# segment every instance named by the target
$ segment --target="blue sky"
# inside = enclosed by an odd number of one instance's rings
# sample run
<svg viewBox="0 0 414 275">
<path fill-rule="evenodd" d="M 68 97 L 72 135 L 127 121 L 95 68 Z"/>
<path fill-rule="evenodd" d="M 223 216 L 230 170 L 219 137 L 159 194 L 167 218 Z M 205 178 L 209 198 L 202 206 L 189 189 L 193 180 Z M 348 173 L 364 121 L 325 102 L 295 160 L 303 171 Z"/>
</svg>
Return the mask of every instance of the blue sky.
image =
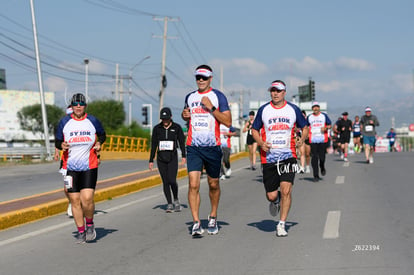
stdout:
<svg viewBox="0 0 414 275">
<path fill-rule="evenodd" d="M 326 101 L 331 108 L 343 108 L 361 106 L 361 114 L 366 105 L 374 106 L 392 99 L 403 103 L 413 97 L 414 41 L 413 31 L 414 21 L 414 1 L 407 0 L 385 1 L 362 0 L 338 1 L 334 0 L 294 1 L 223 1 L 153 0 L 149 1 L 119 0 L 84 0 L 58 1 L 34 0 L 42 63 L 44 90 L 55 92 L 57 102 L 64 105 L 65 89 L 68 94 L 84 90 L 85 80 L 83 58 L 89 58 L 89 95 L 91 99 L 112 98 L 115 87 L 116 63 L 121 75 L 127 76 L 137 62 L 142 61 L 132 72 L 133 110 L 133 119 L 141 121 L 141 104 L 149 103 L 154 105 L 154 110 L 158 110 L 162 48 L 163 22 L 153 19 L 169 16 L 166 66 L 168 85 L 165 92 L 165 105 L 172 107 L 174 116 L 178 116 L 182 108 L 185 95 L 196 87 L 192 73 L 197 65 L 205 63 L 212 65 L 215 74 L 213 86 L 220 88 L 220 70 L 223 70 L 223 90 L 228 96 L 230 101 L 237 101 L 241 90 L 245 92 L 245 105 L 250 100 L 268 100 L 269 96 L 266 90 L 271 81 L 282 78 L 288 85 L 288 99 L 297 92 L 297 87 L 306 84 L 310 76 L 316 83 L 317 101 Z M 37 76 L 34 71 L 32 26 L 29 0 L 3 1 L 0 13 L 0 68 L 6 68 L 8 89 L 21 89 L 38 90 Z M 129 84 L 126 78 L 123 83 L 123 91 L 129 90 Z"/>
</svg>

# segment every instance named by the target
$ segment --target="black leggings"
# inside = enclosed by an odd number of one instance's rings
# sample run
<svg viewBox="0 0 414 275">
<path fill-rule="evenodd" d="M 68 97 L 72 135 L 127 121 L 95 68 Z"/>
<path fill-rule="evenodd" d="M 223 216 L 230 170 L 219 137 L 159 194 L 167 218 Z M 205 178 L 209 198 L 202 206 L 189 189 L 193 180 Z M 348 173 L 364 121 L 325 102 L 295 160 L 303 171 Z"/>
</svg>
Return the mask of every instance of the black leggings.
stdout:
<svg viewBox="0 0 414 275">
<path fill-rule="evenodd" d="M 168 204 L 172 204 L 171 190 L 175 201 L 176 200 L 178 199 L 178 185 L 176 180 L 178 168 L 178 159 L 174 156 L 170 162 L 164 162 L 157 160 L 157 164 L 158 168 L 163 184 L 163 190 L 168 203 Z"/>
<path fill-rule="evenodd" d="M 319 177 L 319 167 L 321 168 L 321 170 L 325 170 L 325 162 L 326 146 L 327 148 L 326 143 L 311 143 L 311 163 L 313 171 L 313 176 L 315 177 Z M 318 161 L 319 162 L 319 166 L 318 168 Z"/>
</svg>

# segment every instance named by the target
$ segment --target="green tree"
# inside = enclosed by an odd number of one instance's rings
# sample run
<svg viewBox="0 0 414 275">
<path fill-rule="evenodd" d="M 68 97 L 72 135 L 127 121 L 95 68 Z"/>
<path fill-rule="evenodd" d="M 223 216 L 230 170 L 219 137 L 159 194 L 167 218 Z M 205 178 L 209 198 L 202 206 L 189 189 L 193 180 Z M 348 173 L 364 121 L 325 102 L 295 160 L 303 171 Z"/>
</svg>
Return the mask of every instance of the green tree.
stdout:
<svg viewBox="0 0 414 275">
<path fill-rule="evenodd" d="M 146 138 L 150 139 L 150 133 L 149 129 L 144 129 L 136 122 L 134 121 L 130 124 L 132 125 L 126 126 L 124 125 L 116 130 L 113 131 L 108 134 L 110 134 L 124 136 L 135 137 L 139 137 Z"/>
<path fill-rule="evenodd" d="M 100 120 L 106 132 L 108 133 L 114 130 L 118 129 L 123 126 L 126 115 L 123 106 L 122 102 L 120 102 L 113 100 L 97 100 L 99 101 L 94 101 L 88 104 L 86 112 L 94 116 Z"/>
<path fill-rule="evenodd" d="M 17 114 L 20 124 L 21 128 L 24 130 L 30 131 L 34 134 L 39 134 L 44 135 L 43 122 L 42 113 L 40 104 L 36 104 L 34 105 L 26 106 L 21 109 Z M 65 112 L 60 108 L 54 105 L 50 105 L 46 104 L 46 112 L 48 124 L 48 128 L 49 134 L 54 135 L 54 130 L 58 124 L 60 119 L 65 115 Z"/>
</svg>

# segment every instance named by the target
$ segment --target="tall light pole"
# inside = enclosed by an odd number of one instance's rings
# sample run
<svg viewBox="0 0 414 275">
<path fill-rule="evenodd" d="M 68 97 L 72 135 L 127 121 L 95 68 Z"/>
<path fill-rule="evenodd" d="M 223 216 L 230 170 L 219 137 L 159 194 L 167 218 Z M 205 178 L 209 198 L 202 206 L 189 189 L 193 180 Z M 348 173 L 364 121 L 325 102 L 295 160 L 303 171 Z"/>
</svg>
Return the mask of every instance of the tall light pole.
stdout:
<svg viewBox="0 0 414 275">
<path fill-rule="evenodd" d="M 36 22 L 35 17 L 33 0 L 30 0 L 31 11 L 32 19 L 33 30 L 34 42 L 36 57 L 38 80 L 40 94 L 41 108 L 42 113 L 43 125 L 45 140 L 45 144 L 47 156 L 47 160 L 51 159 L 51 152 L 49 134 L 48 124 L 47 117 L 43 87 L 41 69 L 40 57 L 37 37 Z"/>
<path fill-rule="evenodd" d="M 85 94 L 87 101 L 88 99 L 88 69 L 89 59 L 85 58 L 84 60 L 85 68 Z"/>
<path fill-rule="evenodd" d="M 132 121 L 132 76 L 133 70 L 143 62 L 151 57 L 152 56 L 146 56 L 140 60 L 132 67 L 131 68 L 129 72 L 129 92 L 128 111 L 128 124 L 131 125 Z"/>
</svg>

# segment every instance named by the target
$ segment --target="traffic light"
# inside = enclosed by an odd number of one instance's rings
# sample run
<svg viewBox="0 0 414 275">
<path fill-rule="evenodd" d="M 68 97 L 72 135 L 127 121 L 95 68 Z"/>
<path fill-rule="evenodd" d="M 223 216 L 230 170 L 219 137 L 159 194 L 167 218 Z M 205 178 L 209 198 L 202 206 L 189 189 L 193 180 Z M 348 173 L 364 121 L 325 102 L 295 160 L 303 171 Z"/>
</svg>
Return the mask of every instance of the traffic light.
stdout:
<svg viewBox="0 0 414 275">
<path fill-rule="evenodd" d="M 315 82 L 311 80 L 309 82 L 309 86 L 310 96 L 312 101 L 315 100 Z"/>
<path fill-rule="evenodd" d="M 143 123 L 141 124 L 145 125 L 148 125 L 148 108 L 147 106 L 143 106 L 142 109 L 142 114 L 144 117 Z"/>
</svg>

